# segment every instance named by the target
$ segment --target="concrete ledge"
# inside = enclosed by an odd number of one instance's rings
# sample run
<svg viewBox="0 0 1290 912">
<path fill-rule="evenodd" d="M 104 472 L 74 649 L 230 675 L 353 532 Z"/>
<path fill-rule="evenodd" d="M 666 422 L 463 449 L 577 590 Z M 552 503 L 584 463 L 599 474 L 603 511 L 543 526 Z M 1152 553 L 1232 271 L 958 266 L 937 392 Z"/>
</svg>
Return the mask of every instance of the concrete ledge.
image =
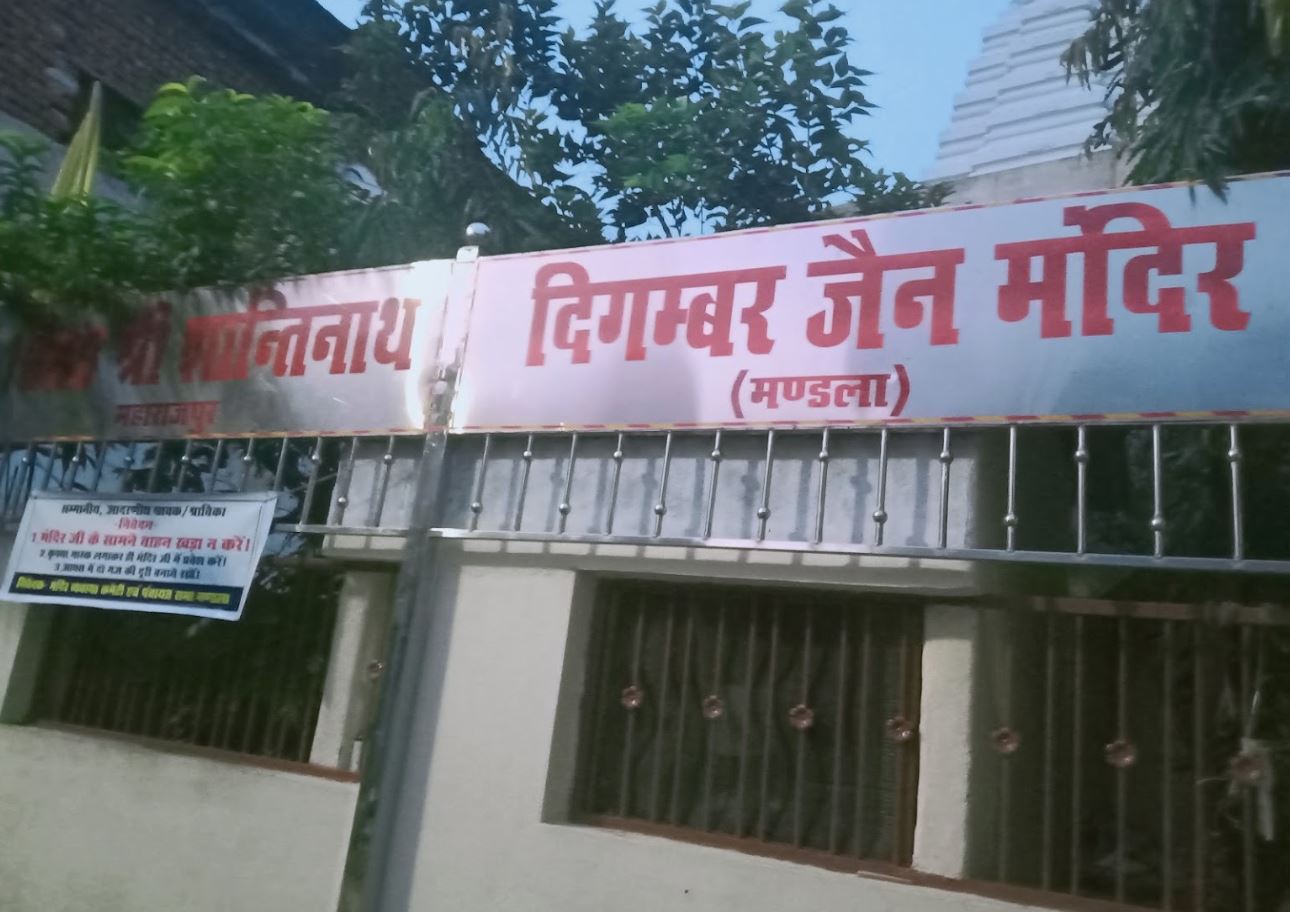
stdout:
<svg viewBox="0 0 1290 912">
<path fill-rule="evenodd" d="M 118 739 L 38 727 L 0 726 L 0 905 L 8 912 L 55 912 L 92 909 L 96 912 L 314 912 L 336 908 L 358 788 L 358 784 L 159 750 Z"/>
</svg>

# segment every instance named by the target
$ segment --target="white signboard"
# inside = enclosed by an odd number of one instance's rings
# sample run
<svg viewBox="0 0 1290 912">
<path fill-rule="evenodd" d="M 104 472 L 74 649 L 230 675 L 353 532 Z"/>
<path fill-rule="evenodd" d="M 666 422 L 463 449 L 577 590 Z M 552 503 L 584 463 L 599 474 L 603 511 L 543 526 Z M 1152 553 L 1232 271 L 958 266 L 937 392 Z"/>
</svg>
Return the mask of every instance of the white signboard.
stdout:
<svg viewBox="0 0 1290 912">
<path fill-rule="evenodd" d="M 15 369 L 7 397 L 0 398 L 0 423 L 14 439 L 109 439 L 302 433 L 397 434 L 424 431 L 428 395 L 436 374 L 435 364 L 453 267 L 452 261 L 440 261 L 288 279 L 272 286 L 239 290 L 207 290 L 153 299 L 115 330 L 96 323 L 61 326 L 24 335 L 10 354 L 0 349 L 0 364 L 12 356 Z"/>
<path fill-rule="evenodd" d="M 16 536 L 0 597 L 7 601 L 63 604 L 189 615 L 235 621 L 240 616 L 273 519 L 277 496 L 271 493 L 208 496 L 134 495 L 86 495 L 35 492 L 28 502 Z"/>
<path fill-rule="evenodd" d="M 480 262 L 461 383 L 453 414 L 453 430 L 847 425 L 863 423 L 1085 421 L 1287 414 L 1290 404 L 1290 308 L 1286 301 L 1286 251 L 1290 249 L 1290 175 L 1236 181 L 1225 202 L 1203 188 L 1173 186 L 791 226 L 690 239 L 484 259 Z"/>
</svg>

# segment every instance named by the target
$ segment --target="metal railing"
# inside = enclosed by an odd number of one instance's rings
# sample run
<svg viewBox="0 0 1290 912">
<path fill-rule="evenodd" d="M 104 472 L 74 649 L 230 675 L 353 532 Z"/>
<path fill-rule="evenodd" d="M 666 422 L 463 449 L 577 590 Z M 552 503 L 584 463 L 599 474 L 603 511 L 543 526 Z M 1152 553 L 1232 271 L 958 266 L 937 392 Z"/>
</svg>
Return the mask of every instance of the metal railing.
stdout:
<svg viewBox="0 0 1290 912">
<path fill-rule="evenodd" d="M 447 506 L 434 531 L 444 537 L 744 548 L 980 560 L 1272 573 L 1290 572 L 1290 530 L 1281 519 L 1290 509 L 1290 427 L 1257 424 L 1197 425 L 1028 426 L 738 431 L 492 434 L 450 439 Z"/>
<path fill-rule="evenodd" d="M 159 493 L 231 493 L 247 491 L 274 491 L 280 494 L 275 531 L 300 534 L 353 534 L 382 537 L 406 535 L 410 520 L 411 488 L 426 438 L 387 436 L 383 437 L 294 437 L 128 441 L 22 443 L 0 447 L 0 528 L 13 527 L 20 518 L 28 495 L 34 490 Z"/>
<path fill-rule="evenodd" d="M 645 431 L 453 435 L 447 439 L 444 507 L 430 525 L 442 537 L 813 551 L 912 557 L 1267 573 L 1290 573 L 1290 527 L 1280 519 L 1290 510 L 1290 426 L 1251 423 L 1064 426 L 967 426 L 748 431 Z M 396 537 L 408 534 L 417 470 L 430 438 L 415 436 L 268 438 L 81 443 L 19 443 L 0 448 L 0 525 L 14 525 L 30 490 L 141 491 L 280 491 L 278 531 Z"/>
</svg>

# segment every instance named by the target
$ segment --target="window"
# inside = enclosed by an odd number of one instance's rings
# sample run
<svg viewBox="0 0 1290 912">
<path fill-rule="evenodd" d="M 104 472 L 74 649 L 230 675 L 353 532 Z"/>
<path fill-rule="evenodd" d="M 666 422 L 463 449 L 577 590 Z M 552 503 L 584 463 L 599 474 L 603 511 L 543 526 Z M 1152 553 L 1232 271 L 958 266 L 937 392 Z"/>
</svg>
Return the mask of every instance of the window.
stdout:
<svg viewBox="0 0 1290 912">
<path fill-rule="evenodd" d="M 998 892 L 1033 906 L 1095 901 L 1098 908 L 1259 912 L 1290 907 L 1290 609 L 1053 598 L 937 608 L 972 615 L 953 635 L 971 638 L 971 682 L 970 725 L 961 758 L 969 806 L 943 807 L 961 834 L 967 877 L 977 892 Z M 918 782 L 918 705 L 941 698 L 921 676 L 924 611 L 918 602 L 809 591 L 614 581 L 598 587 L 580 750 L 577 804 L 584 821 L 827 864 L 843 859 L 909 866 L 913 856 L 916 801 L 937 802 L 937 781 Z"/>
<path fill-rule="evenodd" d="M 95 609 L 62 609 L 36 712 L 44 720 L 299 762 L 309 759 L 329 658 L 340 580 L 339 573 L 298 565 L 269 562 L 262 564 L 242 619 L 237 622 Z"/>
<path fill-rule="evenodd" d="M 1283 909 L 1290 900 L 1290 831 L 1290 739 L 1290 613 L 1275 608 L 1206 610 L 1200 606 L 1039 599 L 1039 611 L 1005 610 L 982 612 L 996 650 L 985 676 L 980 738 L 988 748 L 977 791 L 980 842 L 972 848 L 975 876 L 1075 896 L 1110 900 L 1134 908 L 1236 912 Z"/>
<path fill-rule="evenodd" d="M 603 602 L 590 677 L 590 711 L 582 759 L 582 811 L 593 821 L 667 826 L 675 836 L 704 834 L 850 857 L 909 863 L 918 759 L 916 744 L 921 618 L 919 606 L 823 593 L 641 583 L 606 583 L 599 596 Z"/>
</svg>

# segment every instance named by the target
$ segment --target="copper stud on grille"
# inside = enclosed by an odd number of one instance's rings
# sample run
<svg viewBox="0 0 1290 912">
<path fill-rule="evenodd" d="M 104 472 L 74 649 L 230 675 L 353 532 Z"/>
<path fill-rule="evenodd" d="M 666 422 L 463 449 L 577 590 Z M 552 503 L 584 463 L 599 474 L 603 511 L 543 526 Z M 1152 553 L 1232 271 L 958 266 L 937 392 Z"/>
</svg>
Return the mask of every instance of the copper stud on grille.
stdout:
<svg viewBox="0 0 1290 912">
<path fill-rule="evenodd" d="M 623 689 L 620 697 L 620 701 L 624 708 L 631 710 L 636 710 L 643 704 L 644 698 L 644 689 L 638 685 L 632 684 Z"/>
<path fill-rule="evenodd" d="M 903 716 L 897 716 L 887 720 L 885 727 L 886 737 L 895 743 L 902 744 L 912 741 L 915 735 L 915 729 L 913 724 Z"/>
<path fill-rule="evenodd" d="M 702 714 L 704 718 L 710 721 L 715 721 L 723 717 L 724 713 L 724 703 L 720 697 L 714 694 L 704 698 L 701 705 Z"/>
<path fill-rule="evenodd" d="M 1137 748 L 1133 743 L 1125 739 L 1119 739 L 1106 745 L 1105 750 L 1106 762 L 1115 769 L 1127 769 L 1136 763 L 1137 757 Z"/>
<path fill-rule="evenodd" d="M 1247 787 L 1258 787 L 1263 781 L 1267 773 L 1265 758 L 1257 753 L 1243 752 L 1231 758 L 1228 769 L 1231 779 L 1238 784 Z"/>
<path fill-rule="evenodd" d="M 788 717 L 789 723 L 791 727 L 798 731 L 805 731 L 810 729 L 814 723 L 814 712 L 807 706 L 802 703 L 793 707 L 789 710 Z"/>
<path fill-rule="evenodd" d="M 1021 733 L 1007 726 L 996 729 L 991 735 L 991 742 L 995 751 L 1001 755 L 1008 756 L 1015 754 L 1021 747 Z"/>
</svg>

